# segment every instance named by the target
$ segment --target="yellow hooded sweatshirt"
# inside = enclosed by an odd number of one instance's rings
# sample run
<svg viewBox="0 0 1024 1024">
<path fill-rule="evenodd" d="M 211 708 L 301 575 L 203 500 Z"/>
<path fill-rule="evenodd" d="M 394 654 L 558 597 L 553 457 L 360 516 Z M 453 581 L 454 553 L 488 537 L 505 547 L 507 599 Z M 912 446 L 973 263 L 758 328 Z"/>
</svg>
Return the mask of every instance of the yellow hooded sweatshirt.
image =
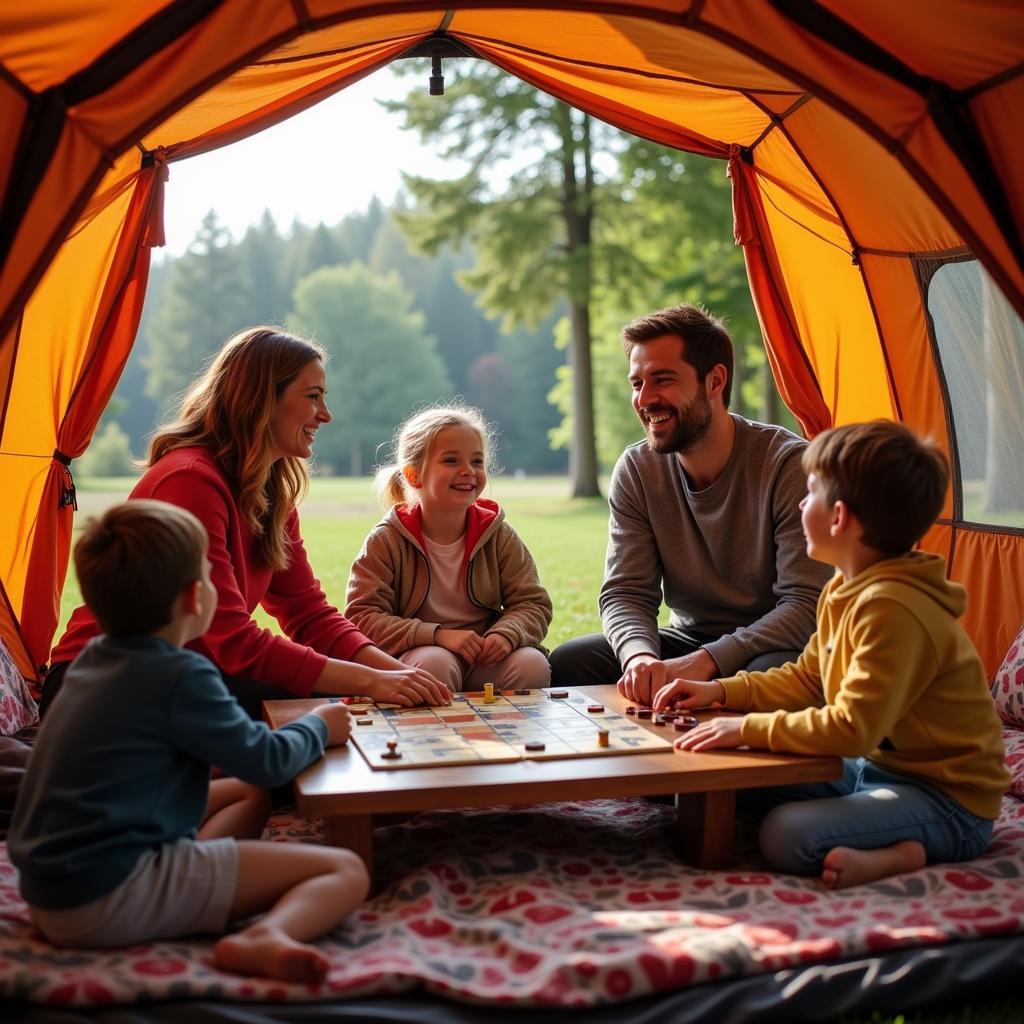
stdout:
<svg viewBox="0 0 1024 1024">
<path fill-rule="evenodd" d="M 957 619 L 966 607 L 965 590 L 945 578 L 945 560 L 937 555 L 915 552 L 878 562 L 848 581 L 838 572 L 822 591 L 817 607 L 817 630 L 796 662 L 763 672 L 741 673 L 723 680 L 729 709 L 751 712 L 742 723 L 742 739 L 748 746 L 794 753 L 865 757 L 887 769 L 915 777 L 936 786 L 980 818 L 995 819 L 1008 784 L 1001 728 L 977 652 Z"/>
</svg>

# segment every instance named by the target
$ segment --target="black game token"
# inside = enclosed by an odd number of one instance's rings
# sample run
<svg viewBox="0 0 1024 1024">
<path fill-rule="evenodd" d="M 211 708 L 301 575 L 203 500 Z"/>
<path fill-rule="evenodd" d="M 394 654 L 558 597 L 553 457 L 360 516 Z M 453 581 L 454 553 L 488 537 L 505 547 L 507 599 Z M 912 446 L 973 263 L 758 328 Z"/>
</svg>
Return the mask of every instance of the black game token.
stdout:
<svg viewBox="0 0 1024 1024">
<path fill-rule="evenodd" d="M 589 705 L 587 708 L 588 713 L 600 713 L 605 710 L 604 706 L 597 704 Z"/>
<path fill-rule="evenodd" d="M 548 696 L 552 699 L 564 699 L 568 698 L 568 691 L 564 690 L 550 691 Z"/>
<path fill-rule="evenodd" d="M 689 715 L 676 718 L 673 722 L 674 731 L 687 731 L 695 727 L 698 723 L 695 717 Z"/>
<path fill-rule="evenodd" d="M 641 719 L 651 719 L 653 714 L 652 709 L 648 708 L 638 708 L 636 712 L 637 717 Z"/>
<path fill-rule="evenodd" d="M 529 752 L 535 752 L 544 751 L 546 747 L 545 743 L 541 741 L 529 741 L 525 743 L 525 749 Z"/>
<path fill-rule="evenodd" d="M 625 713 L 628 715 L 635 716 L 637 712 L 637 708 L 634 706 L 627 706 Z"/>
<path fill-rule="evenodd" d="M 513 691 L 514 695 L 529 695 L 531 691 L 527 689 L 517 689 Z"/>
</svg>

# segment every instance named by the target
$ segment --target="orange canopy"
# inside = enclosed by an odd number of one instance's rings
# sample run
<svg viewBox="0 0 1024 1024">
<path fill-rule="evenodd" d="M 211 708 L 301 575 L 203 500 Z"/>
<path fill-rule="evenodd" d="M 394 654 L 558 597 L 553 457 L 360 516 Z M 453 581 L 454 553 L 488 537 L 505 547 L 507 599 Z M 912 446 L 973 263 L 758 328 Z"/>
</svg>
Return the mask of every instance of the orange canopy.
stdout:
<svg viewBox="0 0 1024 1024">
<path fill-rule="evenodd" d="M 302 110 L 439 33 L 576 107 L 652 140 L 725 160 L 732 178 L 736 227 L 773 370 L 785 400 L 810 434 L 832 424 L 878 416 L 898 418 L 943 440 L 954 464 L 954 485 L 944 515 L 925 543 L 949 556 L 951 575 L 969 586 L 968 626 L 991 671 L 1024 618 L 1024 531 L 987 522 L 974 497 L 979 466 L 991 468 L 997 427 L 1019 448 L 1018 424 L 995 420 L 979 443 L 962 382 L 967 368 L 993 360 L 992 331 L 1011 331 L 1024 306 L 1024 147 L 1016 123 L 1024 102 L 1024 23 L 1019 0 L 938 0 L 923 6 L 880 0 L 651 0 L 632 2 L 379 3 L 332 0 L 9 0 L 0 11 L 0 554 L 0 633 L 27 674 L 36 674 L 48 656 L 68 559 L 73 509 L 67 503 L 67 464 L 84 451 L 133 345 L 153 245 L 162 243 L 162 198 L 168 163 L 244 137 Z M 983 292 L 977 315 L 937 323 L 933 305 L 980 278 Z M 1022 359 L 1004 359 L 989 376 L 1023 394 Z M 969 276 L 975 257 L 991 277 Z"/>
</svg>

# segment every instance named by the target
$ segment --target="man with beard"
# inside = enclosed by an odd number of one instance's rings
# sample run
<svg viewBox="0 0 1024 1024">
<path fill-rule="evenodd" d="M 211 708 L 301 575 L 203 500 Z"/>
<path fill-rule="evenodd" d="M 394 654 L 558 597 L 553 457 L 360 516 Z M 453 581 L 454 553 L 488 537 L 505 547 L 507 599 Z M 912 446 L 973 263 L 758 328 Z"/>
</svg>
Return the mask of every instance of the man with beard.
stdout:
<svg viewBox="0 0 1024 1024">
<path fill-rule="evenodd" d="M 633 406 L 646 433 L 646 441 L 629 446 L 616 463 L 609 491 L 610 523 L 605 575 L 599 601 L 603 632 L 573 639 L 551 653 L 552 682 L 563 685 L 619 682 L 620 693 L 639 704 L 650 705 L 653 694 L 671 678 L 707 680 L 745 669 L 764 669 L 796 659 L 814 630 L 817 598 L 831 570 L 807 557 L 798 506 L 806 490 L 800 458 L 806 442 L 784 428 L 752 422 L 729 412 L 733 365 L 732 343 L 722 323 L 695 306 L 683 305 L 652 312 L 622 329 L 622 344 L 628 357 Z M 658 628 L 658 616 L 663 597 L 671 613 L 668 627 Z"/>
</svg>

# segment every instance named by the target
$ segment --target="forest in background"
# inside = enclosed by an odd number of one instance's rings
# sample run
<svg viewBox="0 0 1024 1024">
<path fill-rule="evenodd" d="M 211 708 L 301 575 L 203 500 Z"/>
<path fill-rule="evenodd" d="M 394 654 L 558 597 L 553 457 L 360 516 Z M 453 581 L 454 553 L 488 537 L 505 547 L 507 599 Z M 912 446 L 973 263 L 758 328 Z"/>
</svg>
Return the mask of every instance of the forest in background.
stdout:
<svg viewBox="0 0 1024 1024">
<path fill-rule="evenodd" d="M 363 475 L 384 459 L 393 428 L 414 407 L 459 396 L 482 409 L 497 428 L 499 464 L 508 471 L 548 474 L 578 473 L 589 444 L 600 469 L 608 470 L 623 447 L 642 436 L 632 410 L 618 330 L 629 319 L 667 304 L 695 301 L 726 320 L 736 347 L 737 364 L 732 409 L 742 415 L 795 427 L 768 372 L 739 247 L 733 244 L 730 188 L 724 163 L 684 154 L 628 136 L 481 63 L 464 62 L 441 105 L 420 90 L 386 107 L 405 116 L 405 126 L 470 168 L 461 177 L 437 182 L 406 174 L 406 191 L 390 209 L 378 201 L 332 225 L 278 227 L 268 212 L 236 241 L 211 209 L 185 255 L 154 262 L 137 345 L 78 471 L 87 477 L 128 473 L 131 456 L 144 456 L 147 435 L 175 406 L 179 395 L 224 339 L 249 324 L 274 323 L 314 338 L 328 349 L 329 402 L 336 422 L 318 437 L 316 471 L 323 475 Z M 585 411 L 583 436 L 575 411 Z"/>
</svg>

